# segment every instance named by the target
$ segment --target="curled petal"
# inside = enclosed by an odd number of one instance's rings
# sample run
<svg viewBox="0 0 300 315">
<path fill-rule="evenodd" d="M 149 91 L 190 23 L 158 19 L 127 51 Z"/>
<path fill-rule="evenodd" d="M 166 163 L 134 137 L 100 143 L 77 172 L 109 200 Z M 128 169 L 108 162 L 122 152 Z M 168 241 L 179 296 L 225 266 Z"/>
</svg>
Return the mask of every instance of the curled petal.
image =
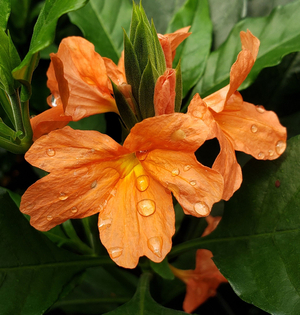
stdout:
<svg viewBox="0 0 300 315">
<path fill-rule="evenodd" d="M 125 71 L 124 56 L 124 49 L 121 54 L 121 56 L 118 62 L 117 69 L 118 67 L 119 71 L 123 73 L 125 77 Z M 126 82 L 128 81 L 123 81 Z"/>
<path fill-rule="evenodd" d="M 174 113 L 175 102 L 175 98 L 176 92 L 175 93 L 176 77 L 176 71 L 173 69 L 167 69 L 164 74 L 157 79 L 155 87 L 154 96 L 154 102 L 155 116 Z"/>
<path fill-rule="evenodd" d="M 101 211 L 101 205 L 104 204 L 109 195 L 119 178 L 119 174 L 115 169 L 111 167 L 111 163 L 106 162 L 99 164 L 76 169 L 64 170 L 64 176 L 63 181 L 61 173 L 54 172 L 44 177 L 29 187 L 22 197 L 20 211 L 31 216 L 30 224 L 40 231 L 46 231 L 58 225 L 71 218 L 83 218 L 94 214 Z"/>
<path fill-rule="evenodd" d="M 208 225 L 205 229 L 202 235 L 202 237 L 208 235 L 215 230 L 222 218 L 223 217 L 219 216 L 214 217 L 210 215 L 206 217 L 206 222 L 207 220 Z"/>
<path fill-rule="evenodd" d="M 277 116 L 274 112 L 264 110 L 263 106 L 256 106 L 249 103 L 243 102 L 242 98 L 237 91 L 229 100 L 221 113 L 213 113 L 215 120 L 232 144 L 235 150 L 242 151 L 253 156 L 258 159 L 276 159 L 284 152 L 286 145 L 286 139 L 287 137 L 286 128 L 281 125 Z"/>
<path fill-rule="evenodd" d="M 230 84 L 221 89 L 205 98 L 204 99 L 207 105 L 216 112 L 220 112 L 223 110 L 224 106 L 227 101 L 233 94 L 247 77 L 253 66 L 256 59 L 259 47 L 260 42 L 248 29 L 246 33 L 242 31 L 240 35 L 242 43 L 242 51 L 238 55 L 236 62 L 232 65 L 230 73 Z"/>
<path fill-rule="evenodd" d="M 34 141 L 43 135 L 48 133 L 54 130 L 62 128 L 68 124 L 71 120 L 71 116 L 65 116 L 63 110 L 62 105 L 58 105 L 57 107 L 53 107 L 30 119 L 32 120 L 30 120 L 33 133 L 33 141 Z"/>
<path fill-rule="evenodd" d="M 139 151 L 147 151 L 157 149 L 166 149 L 178 151 L 195 152 L 207 138 L 208 132 L 207 126 L 199 119 L 191 115 L 179 113 L 173 113 L 173 114 L 157 116 L 148 118 L 137 124 L 132 128 L 130 133 L 123 144 L 125 148 L 132 152 Z"/>
<path fill-rule="evenodd" d="M 154 262 L 161 262 L 170 250 L 172 245 L 171 238 L 174 233 L 174 212 L 171 194 L 154 179 L 142 171 L 139 164 L 129 175 L 119 181 L 112 193 L 113 196 L 108 200 L 107 205 L 104 210 L 99 216 L 99 228 L 101 241 L 108 251 L 111 258 L 119 265 L 126 268 L 135 268 L 138 262 L 139 257 L 145 255 Z M 141 176 L 146 178 L 142 179 Z"/>
<path fill-rule="evenodd" d="M 181 205 L 185 213 L 200 217 L 207 216 L 210 212 L 212 205 L 221 199 L 223 191 L 223 178 L 219 173 L 211 169 L 200 164 L 196 159 L 194 155 L 183 152 L 162 150 L 152 150 L 142 162 L 143 166 L 148 173 L 173 193 L 175 197 Z"/>
<path fill-rule="evenodd" d="M 94 114 L 107 112 L 109 111 L 118 112 L 109 87 L 110 83 L 107 74 L 105 64 L 101 56 L 95 52 L 93 45 L 83 38 L 77 37 L 70 37 L 63 39 L 56 54 L 51 54 L 52 61 L 47 73 L 48 79 L 47 85 L 55 97 L 62 97 L 62 91 L 70 90 L 69 97 L 67 102 L 63 98 L 65 114 L 72 117 L 74 121 Z"/>
<path fill-rule="evenodd" d="M 29 163 L 48 172 L 50 172 L 65 169 L 75 169 L 92 163 L 96 164 L 100 162 L 116 159 L 121 155 L 129 153 L 129 152 L 108 136 L 95 131 L 90 131 L 74 130 L 67 126 L 65 128 L 51 132 L 51 133 L 38 139 L 26 153 L 25 158 Z"/>
<path fill-rule="evenodd" d="M 117 85 L 119 85 L 126 82 L 125 72 L 121 71 L 119 68 L 111 59 L 103 57 L 102 59 L 104 60 L 105 65 L 108 77 Z M 109 86 L 112 93 L 112 88 L 110 84 Z"/>
<path fill-rule="evenodd" d="M 167 68 L 172 68 L 172 62 L 173 60 L 172 51 L 170 39 L 166 36 L 161 34 L 158 34 L 158 38 L 160 42 L 162 49 L 164 53 L 166 64 Z"/>
</svg>

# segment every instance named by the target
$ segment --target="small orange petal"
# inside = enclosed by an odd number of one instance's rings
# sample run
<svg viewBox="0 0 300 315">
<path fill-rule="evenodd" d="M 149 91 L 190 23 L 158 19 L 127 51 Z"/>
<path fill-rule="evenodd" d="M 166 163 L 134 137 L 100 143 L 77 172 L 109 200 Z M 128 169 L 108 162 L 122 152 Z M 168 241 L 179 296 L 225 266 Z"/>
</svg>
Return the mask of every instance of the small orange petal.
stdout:
<svg viewBox="0 0 300 315">
<path fill-rule="evenodd" d="M 104 60 L 105 65 L 108 77 L 117 85 L 119 85 L 123 83 L 124 83 L 128 82 L 126 81 L 125 72 L 122 72 L 119 68 L 111 59 L 103 57 L 102 59 Z M 112 92 L 112 89 L 111 90 Z"/>
<path fill-rule="evenodd" d="M 223 217 L 219 216 L 214 217 L 210 215 L 206 217 L 206 222 L 207 220 L 208 225 L 205 229 L 202 235 L 202 237 L 208 235 L 215 230 L 222 218 Z"/>
<path fill-rule="evenodd" d="M 162 49 L 164 53 L 166 64 L 167 68 L 172 68 L 172 63 L 173 59 L 172 52 L 171 43 L 169 37 L 166 36 L 161 34 L 158 34 L 158 38 L 160 42 Z"/>
<path fill-rule="evenodd" d="M 223 178 L 219 173 L 211 169 L 200 164 L 192 153 L 162 150 L 157 149 L 152 151 L 147 155 L 146 159 L 141 162 L 145 170 L 154 178 L 171 191 L 183 208 L 184 212 L 199 217 L 207 216 L 210 212 L 212 205 L 221 199 L 223 190 Z"/>
<path fill-rule="evenodd" d="M 175 102 L 175 98 L 176 72 L 174 69 L 167 69 L 164 74 L 157 79 L 155 87 L 154 96 L 154 102 L 155 116 L 174 113 Z"/>
<path fill-rule="evenodd" d="M 171 194 L 161 185 L 154 179 L 146 174 L 138 164 L 132 172 L 118 182 L 112 196 L 108 201 L 104 210 L 99 216 L 99 223 L 100 237 L 103 244 L 106 248 L 111 258 L 119 265 L 126 268 L 135 268 L 138 262 L 139 257 L 145 255 L 154 262 L 161 262 L 170 250 L 172 245 L 171 240 L 174 233 L 174 212 Z"/>
</svg>

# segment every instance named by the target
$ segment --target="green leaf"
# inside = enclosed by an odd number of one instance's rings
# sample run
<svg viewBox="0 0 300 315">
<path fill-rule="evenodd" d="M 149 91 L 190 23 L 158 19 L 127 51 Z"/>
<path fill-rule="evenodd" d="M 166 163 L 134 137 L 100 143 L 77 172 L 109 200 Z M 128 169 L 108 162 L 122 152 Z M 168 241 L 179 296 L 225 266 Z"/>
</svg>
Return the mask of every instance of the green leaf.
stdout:
<svg viewBox="0 0 300 315">
<path fill-rule="evenodd" d="M 161 45 L 158 38 L 156 29 L 152 20 L 151 26 L 151 30 L 153 38 L 154 43 L 155 59 L 156 64 L 155 65 L 157 71 L 159 75 L 163 75 L 166 70 L 166 63 L 164 53 Z"/>
<path fill-rule="evenodd" d="M 68 12 L 79 9 L 86 4 L 88 0 L 46 0 L 35 25 L 30 45 L 29 51 L 22 62 L 18 67 L 13 70 L 13 75 L 15 79 L 20 81 L 27 87 L 22 97 L 22 101 L 24 102 L 29 99 L 31 94 L 30 85 L 32 74 L 37 64 L 38 60 L 38 53 L 52 43 L 54 39 L 56 25 L 59 17 Z"/>
<path fill-rule="evenodd" d="M 0 6 L 0 27 L 4 32 L 6 29 L 8 20 L 10 15 L 11 9 L 11 1 L 9 0 L 2 0 Z"/>
<path fill-rule="evenodd" d="M 102 133 L 105 133 L 106 129 L 106 123 L 104 114 L 97 114 L 99 115 L 94 115 L 87 117 L 75 122 L 70 122 L 69 125 L 70 126 L 74 129 L 87 130 L 96 130 Z"/>
<path fill-rule="evenodd" d="M 175 277 L 169 266 L 167 258 L 165 258 L 162 262 L 158 263 L 154 263 L 153 261 L 150 261 L 150 265 L 153 270 L 159 275 L 163 278 L 169 280 L 173 280 Z"/>
<path fill-rule="evenodd" d="M 181 65 L 181 61 L 180 59 L 176 68 L 176 85 L 175 89 L 176 93 L 175 100 L 175 112 L 180 112 L 182 101 L 182 76 Z"/>
<path fill-rule="evenodd" d="M 181 58 L 181 63 L 183 87 L 183 97 L 185 97 L 187 93 L 197 82 L 202 75 L 204 71 L 207 59 L 209 54 L 212 41 L 212 24 L 210 18 L 208 2 L 207 0 L 196 1 L 194 0 L 188 0 L 185 4 L 176 14 L 173 18 L 168 27 L 167 32 L 170 33 L 187 26 L 191 26 L 190 32 L 192 33 L 177 49 L 174 64 L 176 65 Z"/>
<path fill-rule="evenodd" d="M 90 0 L 86 6 L 75 12 L 69 13 L 71 21 L 81 29 L 86 39 L 93 43 L 97 52 L 102 56 L 110 58 L 117 64 L 121 53 L 123 49 L 123 35 L 122 28 L 128 32 L 129 30 L 132 5 L 130 0 L 113 0 L 115 1 L 107 0 L 102 1 L 96 0 Z"/>
<path fill-rule="evenodd" d="M 243 89 L 249 86 L 256 78 L 260 71 L 264 68 L 273 66 L 279 64 L 282 58 L 286 55 L 300 50 L 300 21 L 299 17 L 300 7 L 300 1 L 299 0 L 285 6 L 274 9 L 270 15 L 266 17 L 252 18 L 245 19 L 236 24 L 226 42 L 216 51 L 211 54 L 207 62 L 205 73 L 194 89 L 192 94 L 199 93 L 204 97 L 214 92 L 229 83 L 230 68 L 235 61 L 238 53 L 241 49 L 239 33 L 248 29 L 261 41 L 258 57 L 250 73 L 239 89 Z"/>
<path fill-rule="evenodd" d="M 251 303 L 272 314 L 293 315 L 298 315 L 300 307 L 300 271 L 299 267 L 300 255 L 299 241 L 300 233 L 300 219 L 299 215 L 300 193 L 300 183 L 299 179 L 300 167 L 300 135 L 288 141 L 287 151 L 277 160 L 264 162 L 253 160 L 243 168 L 244 180 L 241 188 L 225 206 L 224 216 L 216 231 L 209 235 L 206 239 L 208 243 L 204 246 L 213 252 L 215 263 L 239 296 L 247 302 Z"/>
<path fill-rule="evenodd" d="M 152 65 L 150 58 L 146 67 L 143 73 L 141 80 L 139 91 L 139 106 L 141 113 L 143 119 L 155 116 L 154 107 L 154 95 L 155 85 L 159 75 L 155 69 Z"/>
<path fill-rule="evenodd" d="M 149 290 L 149 282 L 152 275 L 148 273 L 144 273 L 141 277 L 138 288 L 134 296 L 129 302 L 125 304 L 113 311 L 105 314 L 106 315 L 131 315 L 135 314 L 144 315 L 174 315 L 185 314 L 187 313 L 166 308 L 156 303 L 151 296 Z"/>
<path fill-rule="evenodd" d="M 1 240 L 0 247 L 1 252 L 0 265 L 0 309 L 3 314 L 23 314 L 21 315 L 41 314 L 47 310 L 61 295 L 72 288 L 67 285 L 75 277 L 87 267 L 91 266 L 100 265 L 100 257 L 97 259 L 88 259 L 83 256 L 79 256 L 58 248 L 42 234 L 32 228 L 29 223 L 21 213 L 6 191 L 0 188 L 0 202 L 1 206 L 0 217 Z"/>
</svg>

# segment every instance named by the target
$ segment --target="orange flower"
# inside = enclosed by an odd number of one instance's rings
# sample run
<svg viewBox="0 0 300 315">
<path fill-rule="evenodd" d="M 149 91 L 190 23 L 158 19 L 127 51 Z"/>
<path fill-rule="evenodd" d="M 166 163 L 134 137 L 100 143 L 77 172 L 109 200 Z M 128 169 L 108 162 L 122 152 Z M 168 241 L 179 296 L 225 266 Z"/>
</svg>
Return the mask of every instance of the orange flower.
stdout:
<svg viewBox="0 0 300 315">
<path fill-rule="evenodd" d="M 276 114 L 271 111 L 267 111 L 261 106 L 257 106 L 243 101 L 241 94 L 236 91 L 247 76 L 255 62 L 259 46 L 259 40 L 249 31 L 240 33 L 242 45 L 242 49 L 231 69 L 230 76 L 230 83 L 223 88 L 202 100 L 198 94 L 195 95 L 188 108 L 188 112 L 204 121 L 211 129 L 209 138 L 217 137 L 220 144 L 220 152 L 212 168 L 222 173 L 224 179 L 224 190 L 223 199 L 228 200 L 236 190 L 240 187 L 242 180 L 242 176 L 241 169 L 237 162 L 235 155 L 235 150 L 242 151 L 255 157 L 262 160 L 278 158 L 284 151 L 286 147 L 286 128 L 281 125 Z"/>
<path fill-rule="evenodd" d="M 171 192 L 182 206 L 186 214 L 202 217 L 209 214 L 212 204 L 221 199 L 223 188 L 223 178 L 219 173 L 200 164 L 196 159 L 194 153 L 207 137 L 208 129 L 202 121 L 188 114 L 174 113 L 148 118 L 135 125 L 122 146 L 117 143 L 108 136 L 95 131 L 86 131 L 74 130 L 69 127 L 54 131 L 45 136 L 39 138 L 25 155 L 26 160 L 33 165 L 51 173 L 28 188 L 22 198 L 20 210 L 31 216 L 31 224 L 39 230 L 46 231 L 71 218 L 83 218 L 99 212 L 99 228 L 101 241 L 107 249 L 111 257 L 118 265 L 133 269 L 137 264 L 140 256 L 145 255 L 155 262 L 162 261 L 171 248 L 171 238 L 174 233 L 174 215 Z"/>
<path fill-rule="evenodd" d="M 221 283 L 227 282 L 226 278 L 222 275 L 216 266 L 211 258 L 213 257 L 212 253 L 208 250 L 204 249 L 198 249 L 196 255 L 196 266 L 195 270 L 181 270 L 174 267 L 170 265 L 171 270 L 173 271 L 174 275 L 186 283 L 186 295 L 183 304 L 183 310 L 188 313 L 192 312 L 207 300 L 207 299 L 216 295 L 216 290 Z M 221 217 L 212 217 L 210 216 L 206 218 L 208 222 L 208 226 L 205 230 L 202 236 L 210 234 L 216 227 L 221 219 Z"/>
<path fill-rule="evenodd" d="M 79 37 L 70 37 L 63 39 L 56 54 L 51 54 L 51 62 L 47 73 L 48 79 L 47 85 L 50 90 L 52 95 L 48 97 L 47 101 L 52 108 L 31 119 L 34 136 L 34 140 L 42 135 L 58 128 L 62 128 L 70 121 L 76 121 L 91 115 L 108 112 L 118 112 L 112 93 L 111 84 L 108 75 L 114 80 L 126 82 L 124 73 L 108 58 L 103 58 L 97 53 L 96 53 L 92 44 L 83 38 Z"/>
</svg>

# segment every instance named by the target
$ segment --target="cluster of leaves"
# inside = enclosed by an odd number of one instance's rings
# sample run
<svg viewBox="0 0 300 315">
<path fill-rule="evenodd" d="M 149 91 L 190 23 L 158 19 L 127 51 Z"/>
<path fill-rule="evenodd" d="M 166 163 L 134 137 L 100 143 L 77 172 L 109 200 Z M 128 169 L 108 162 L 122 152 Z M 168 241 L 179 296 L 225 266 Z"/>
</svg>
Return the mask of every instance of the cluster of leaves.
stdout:
<svg viewBox="0 0 300 315">
<path fill-rule="evenodd" d="M 249 312 L 298 315 L 300 307 L 299 241 L 300 225 L 298 212 L 300 203 L 299 159 L 300 151 L 299 68 L 300 62 L 300 1 L 238 0 L 169 0 L 144 0 L 143 4 L 147 14 L 153 19 L 159 33 L 171 32 L 190 24 L 192 35 L 178 48 L 174 64 L 181 60 L 183 88 L 183 110 L 197 91 L 203 97 L 228 84 L 230 68 L 240 50 L 239 31 L 248 29 L 261 40 L 260 51 L 254 67 L 242 86 L 242 93 L 246 101 L 264 105 L 268 109 L 276 111 L 287 128 L 289 138 L 286 152 L 276 161 L 249 161 L 243 169 L 244 180 L 241 188 L 224 207 L 224 216 L 218 228 L 208 236 L 201 238 L 205 220 L 183 217 L 180 207 L 176 204 L 176 222 L 177 232 L 174 238 L 174 246 L 168 257 L 169 262 L 182 269 L 194 268 L 195 250 L 205 247 L 213 252 L 215 263 L 240 298 L 255 305 L 264 311 L 244 306 L 243 314 Z M 21 158 L 2 150 L 0 154 L 0 186 L 0 208 L 1 247 L 0 272 L 0 314 L 72 314 L 183 314 L 177 301 L 181 302 L 185 286 L 172 277 L 166 261 L 156 264 L 141 260 L 140 267 L 135 271 L 121 270 L 109 259 L 94 232 L 94 218 L 68 222 L 46 233 L 35 231 L 17 208 L 21 197 L 12 191 L 20 193 L 41 174 L 30 169 Z M 21 100 L 26 103 L 32 93 L 30 104 L 31 115 L 45 110 L 47 93 L 45 74 L 50 60 L 42 59 L 33 74 L 38 57 L 47 58 L 49 52 L 56 50 L 60 40 L 65 36 L 81 34 L 93 43 L 98 53 L 117 62 L 123 48 L 123 28 L 129 33 L 132 5 L 129 0 L 47 0 L 43 2 L 8 0 L 1 2 L 0 19 L 1 35 L 12 58 L 17 55 L 10 48 L 13 42 L 22 59 L 14 58 L 4 66 L 12 72 L 11 83 L 16 90 L 22 84 Z M 96 115 L 72 124 L 75 129 L 95 129 L 116 136 L 109 126 L 119 122 L 114 115 Z M 201 306 L 198 311 L 204 314 L 241 312 L 234 304 L 220 295 L 218 305 Z M 10 113 L 0 108 L 0 116 L 5 122 L 10 120 Z M 10 38 L 4 31 L 9 17 Z M 222 211 L 223 204 L 218 204 L 214 212 Z M 1 88 L 6 88 L 0 71 Z M 150 295 L 149 283 L 151 279 L 152 293 L 156 301 Z M 240 162 L 248 159 L 243 155 L 239 155 Z M 5 56 L 0 50 L 1 63 Z M 222 293 L 230 290 L 228 285 Z"/>
</svg>

